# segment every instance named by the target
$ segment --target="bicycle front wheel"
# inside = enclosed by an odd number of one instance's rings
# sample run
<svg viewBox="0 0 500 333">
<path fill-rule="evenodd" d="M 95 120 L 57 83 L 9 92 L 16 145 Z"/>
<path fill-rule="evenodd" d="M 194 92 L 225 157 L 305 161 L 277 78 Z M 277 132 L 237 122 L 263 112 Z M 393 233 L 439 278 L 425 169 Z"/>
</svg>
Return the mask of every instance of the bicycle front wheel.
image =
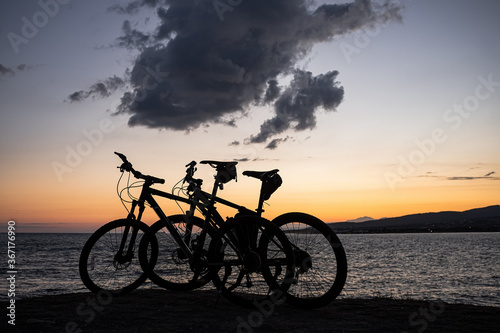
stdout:
<svg viewBox="0 0 500 333">
<path fill-rule="evenodd" d="M 146 280 L 150 270 L 156 262 L 158 250 L 156 239 L 151 238 L 148 243 L 148 247 L 141 250 L 148 252 L 145 256 L 149 257 L 149 266 L 141 267 L 139 260 L 139 245 L 141 240 L 147 232 L 149 228 L 145 223 L 133 220 L 126 219 L 122 219 L 107 223 L 96 231 L 89 239 L 84 246 L 81 253 L 79 264 L 79 269 L 81 278 L 84 284 L 91 292 L 98 293 L 102 291 L 113 293 L 114 296 L 125 294 L 137 288 Z M 133 239 L 133 231 L 137 227 L 137 236 Z"/>
<path fill-rule="evenodd" d="M 293 280 L 294 263 L 293 252 L 288 240 L 282 231 L 268 220 L 255 216 L 239 216 L 225 223 L 220 230 L 220 235 L 212 240 L 210 247 L 208 264 L 212 275 L 212 279 L 217 289 L 229 300 L 238 305 L 251 308 L 261 306 L 266 302 L 270 302 L 274 305 L 278 305 L 284 302 L 285 294 Z"/>
<path fill-rule="evenodd" d="M 295 257 L 295 283 L 287 290 L 287 301 L 291 304 L 304 308 L 315 308 L 327 305 L 339 295 L 345 283 L 347 275 L 347 264 L 346 255 L 340 240 L 327 224 L 315 217 L 304 213 L 288 213 L 277 217 L 272 222 L 282 229 L 290 241 Z"/>
</svg>

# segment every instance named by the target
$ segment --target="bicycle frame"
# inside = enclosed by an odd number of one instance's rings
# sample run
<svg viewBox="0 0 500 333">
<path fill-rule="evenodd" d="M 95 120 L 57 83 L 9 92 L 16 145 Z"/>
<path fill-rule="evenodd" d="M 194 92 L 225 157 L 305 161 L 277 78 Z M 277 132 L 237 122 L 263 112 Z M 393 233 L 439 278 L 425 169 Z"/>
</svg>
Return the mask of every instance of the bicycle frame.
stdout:
<svg viewBox="0 0 500 333">
<path fill-rule="evenodd" d="M 237 210 L 240 214 L 261 216 L 262 209 L 252 210 L 244 206 L 234 203 L 222 198 L 218 197 L 214 197 L 210 194 L 199 189 L 195 193 L 190 200 L 192 205 L 188 212 L 190 215 L 194 214 L 194 211 L 197 207 L 201 211 L 203 216 L 207 216 L 208 212 L 206 207 L 202 204 L 208 202 L 211 198 L 215 198 L 213 203 L 219 203 L 223 205 Z M 224 220 L 215 208 L 211 211 L 211 218 L 217 222 L 217 224 L 224 222 Z M 196 204 L 197 201 L 201 201 L 202 203 L 199 202 Z"/>
<path fill-rule="evenodd" d="M 214 207 L 214 203 L 220 203 L 226 206 L 236 209 L 241 212 L 255 213 L 242 206 L 233 203 L 221 198 L 216 197 L 218 183 L 214 184 L 214 190 L 212 194 L 199 190 L 188 198 L 183 197 L 155 189 L 150 187 L 151 185 L 146 181 L 143 185 L 139 200 L 132 200 L 132 206 L 127 218 L 134 220 L 141 221 L 142 216 L 145 209 L 145 203 L 148 203 L 162 222 L 186 256 L 192 261 L 195 256 L 194 252 L 188 246 L 190 239 L 188 234 L 184 240 L 155 200 L 154 196 L 161 197 L 176 201 L 179 201 L 190 205 L 189 211 L 189 216 L 194 215 L 194 210 L 199 209 L 205 218 L 205 223 L 200 234 L 201 239 L 200 246 L 204 243 L 208 227 L 210 226 L 216 229 L 221 226 L 224 222 L 223 218 Z M 119 253 L 124 249 L 129 230 L 125 230 Z M 134 243 L 138 228 L 134 228 L 129 246 Z M 133 215 L 137 206 L 139 210 L 137 218 Z M 192 231 L 193 225 L 188 223 L 187 230 Z M 133 249 L 129 248 L 128 255 L 131 255 Z"/>
<path fill-rule="evenodd" d="M 261 215 L 263 202 L 262 197 L 262 188 L 257 213 L 246 208 L 221 198 L 217 198 L 217 191 L 222 185 L 225 181 L 215 177 L 212 193 L 210 194 L 201 190 L 200 185 L 194 187 L 192 194 L 187 198 L 172 194 L 149 187 L 156 183 L 164 183 L 164 180 L 156 177 L 144 175 L 134 169 L 125 156 L 119 153 L 115 153 L 122 159 L 123 163 L 119 168 L 122 172 L 125 170 L 132 173 L 136 179 L 145 179 L 139 199 L 132 201 L 132 207 L 126 219 L 137 221 L 137 223 L 141 220 L 145 207 L 145 203 L 149 204 L 163 223 L 180 248 L 180 249 L 192 263 L 196 264 L 201 257 L 201 253 L 209 227 L 217 231 L 225 221 L 215 208 L 215 203 L 220 203 L 224 205 L 238 210 L 239 213 L 250 215 Z M 190 223 L 186 223 L 188 232 L 183 239 L 172 223 L 159 206 L 153 196 L 157 196 L 189 204 L 190 206 L 187 217 L 194 215 L 195 210 L 199 209 L 205 218 L 204 224 L 201 231 L 199 240 L 193 251 L 189 246 L 192 229 L 194 224 Z M 126 227 L 120 246 L 118 253 L 114 256 L 117 261 L 129 261 L 133 256 L 133 246 L 139 229 L 138 224 L 132 224 L 133 228 L 131 238 L 126 255 L 122 255 L 130 230 L 130 226 Z M 228 245 L 230 246 L 238 253 L 238 249 L 233 245 L 231 240 L 222 235 Z M 139 207 L 139 213 L 136 219 L 134 214 L 136 207 Z M 221 162 L 207 161 L 201 161 L 212 165 Z M 192 182 L 192 171 L 189 178 Z"/>
<path fill-rule="evenodd" d="M 165 226 L 185 254 L 191 261 L 194 257 L 193 253 L 179 233 L 159 206 L 153 196 L 157 196 L 190 204 L 192 204 L 192 200 L 155 189 L 151 188 L 149 182 L 144 182 L 142 189 L 141 194 L 138 200 L 133 200 L 130 212 L 127 218 L 139 221 L 141 220 L 145 207 L 145 203 L 148 203 Z M 134 213 L 136 207 L 139 207 L 139 212 L 136 220 Z M 135 229 L 132 236 L 133 241 L 136 235 L 133 234 L 137 234 L 137 228 L 133 228 Z M 126 232 L 124 238 L 126 238 Z"/>
<path fill-rule="evenodd" d="M 218 186 L 217 181 L 214 187 L 214 191 L 211 196 L 209 193 L 202 191 L 198 184 L 193 188 L 194 196 L 201 194 L 201 199 L 207 201 L 213 198 L 213 203 L 220 203 L 228 207 L 238 210 L 239 213 L 249 215 L 255 215 L 261 217 L 264 211 L 263 206 L 265 200 L 263 190 L 263 184 L 261 187 L 259 193 L 259 198 L 257 208 L 254 210 L 245 207 L 234 203 L 219 197 L 215 197 L 217 186 Z M 190 210 L 194 214 L 194 208 L 192 206 Z M 193 179 L 191 174 L 189 179 Z M 274 170 L 272 171 L 276 172 L 279 170 Z"/>
<path fill-rule="evenodd" d="M 136 288 L 148 278 L 160 286 L 175 290 L 192 290 L 212 280 L 220 293 L 236 303 L 252 307 L 258 299 L 272 301 L 276 291 L 286 293 L 291 283 L 298 283 L 298 275 L 309 271 L 312 266 L 312 257 L 307 247 L 303 249 L 292 243 L 280 228 L 291 223 L 309 226 L 315 232 L 324 235 L 333 249 L 332 255 L 337 263 L 337 276 L 334 285 L 327 285 L 324 293 L 313 299 L 309 299 L 310 292 L 291 293 L 292 300 L 301 306 L 320 306 L 336 297 L 342 288 L 347 270 L 344 253 L 339 240 L 323 222 L 309 215 L 301 213 L 289 213 L 281 215 L 272 222 L 262 218 L 263 204 L 282 183 L 277 169 L 263 172 L 255 171 L 244 171 L 243 175 L 262 180 L 257 209 L 253 210 L 216 196 L 218 189 L 223 189 L 223 185 L 236 178 L 236 162 L 201 161 L 217 170 L 211 194 L 201 190 L 203 180 L 193 178 L 196 162 L 187 164 L 186 176 L 180 181 L 188 186 L 177 186 L 169 193 L 150 187 L 155 184 L 165 184 L 165 179 L 143 174 L 134 169 L 124 154 L 116 153 L 124 162 L 118 167 L 122 173 L 126 171 L 130 173 L 126 186 L 120 191 L 120 179 L 117 186 L 118 195 L 128 211 L 127 218 L 111 221 L 97 230 L 89 239 L 82 250 L 79 263 L 80 275 L 84 284 L 92 291 L 111 290 L 117 294 L 124 294 Z M 156 197 L 176 201 L 183 214 L 166 215 L 160 207 Z M 152 208 L 159 220 L 150 226 L 141 221 L 147 204 Z M 216 203 L 238 211 L 233 217 L 223 218 L 217 209 Z M 128 190 L 135 187 L 141 187 L 139 198 L 135 197 Z M 145 182 L 136 186 L 136 182 L 130 183 L 130 174 Z M 304 279 L 306 284 L 317 279 L 314 273 Z M 102 263 L 103 269 L 94 269 L 94 261 Z M 122 191 L 127 191 L 130 201 L 122 197 Z M 338 244 L 330 242 L 331 233 Z M 164 245 L 160 247 L 158 241 L 164 238 Z M 322 292 L 323 288 L 314 282 L 315 286 Z M 324 273 L 329 276 L 329 264 Z M 203 215 L 205 219 L 200 219 L 195 213 Z M 155 271 L 156 262 L 166 262 L 157 266 Z M 188 209 L 178 204 L 188 205 Z"/>
</svg>

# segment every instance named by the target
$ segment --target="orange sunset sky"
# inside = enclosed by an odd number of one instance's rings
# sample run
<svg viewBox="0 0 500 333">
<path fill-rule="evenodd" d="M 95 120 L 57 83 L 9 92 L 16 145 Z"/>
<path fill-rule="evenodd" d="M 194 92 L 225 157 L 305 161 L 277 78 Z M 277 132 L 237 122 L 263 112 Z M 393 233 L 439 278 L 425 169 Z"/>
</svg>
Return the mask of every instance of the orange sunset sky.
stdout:
<svg viewBox="0 0 500 333">
<path fill-rule="evenodd" d="M 43 9 L 35 2 L 2 5 L 0 25 L 0 96 L 1 176 L 0 215 L 3 224 L 14 219 L 19 232 L 91 232 L 108 221 L 125 217 L 126 212 L 116 194 L 120 160 L 113 152 L 118 151 L 126 155 L 138 171 L 166 179 L 166 184 L 154 186 L 168 192 L 183 177 L 186 164 L 193 160 L 238 160 L 238 181 L 226 184 L 222 197 L 249 207 L 256 207 L 260 183 L 241 174 L 245 170 L 279 169 L 284 183 L 267 203 L 265 217 L 272 218 L 285 212 L 300 211 L 312 214 L 327 222 L 338 222 L 365 216 L 380 218 L 435 211 L 461 211 L 500 203 L 500 42 L 498 35 L 500 3 L 496 1 L 400 1 L 399 19 L 372 22 L 351 31 L 333 33 L 325 40 L 310 40 L 306 53 L 294 60 L 296 72 L 284 71 L 275 77 L 284 94 L 295 83 L 293 73 L 309 72 L 318 81 L 324 73 L 336 70 L 335 88 L 343 87 L 343 99 L 333 110 L 324 105 L 316 106 L 305 129 L 300 127 L 300 114 L 292 117 L 288 128 L 259 142 L 255 139 L 270 119 L 278 119 L 276 105 L 246 100 L 243 109 L 228 111 L 215 119 L 202 114 L 184 127 L 181 117 L 173 119 L 181 125 L 145 125 L 149 118 L 131 127 L 131 112 L 115 113 L 127 92 L 134 91 L 132 71 L 143 48 L 114 44 L 133 29 L 151 37 L 161 24 L 154 8 L 145 7 L 130 16 L 109 9 L 113 1 L 93 1 L 62 5 L 27 37 L 24 16 L 30 20 Z M 222 21 L 212 12 L 213 31 L 234 31 L 225 24 L 251 24 L 240 17 L 249 7 L 244 3 Z M 197 177 L 204 179 L 205 190 L 210 190 L 214 172 L 208 165 L 198 165 Z M 97 94 L 96 81 L 109 85 L 111 77 L 123 77 L 122 86 Z M 160 200 L 166 214 L 179 214 L 176 203 Z M 315 1 L 313 7 L 343 3 L 339 1 Z M 148 222 L 156 221 L 150 209 L 144 218 Z M 154 52 L 169 50 L 165 41 Z M 23 43 L 12 39 L 13 33 L 24 38 Z M 235 212 L 219 207 L 227 217 Z"/>
</svg>

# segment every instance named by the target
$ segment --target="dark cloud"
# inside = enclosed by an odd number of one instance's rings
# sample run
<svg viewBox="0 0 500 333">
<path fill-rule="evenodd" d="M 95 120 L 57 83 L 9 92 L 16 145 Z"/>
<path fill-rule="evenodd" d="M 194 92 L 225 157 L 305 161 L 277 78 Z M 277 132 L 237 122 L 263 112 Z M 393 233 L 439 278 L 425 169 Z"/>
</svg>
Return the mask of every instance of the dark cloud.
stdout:
<svg viewBox="0 0 500 333">
<path fill-rule="evenodd" d="M 338 73 L 335 71 L 313 76 L 311 72 L 307 72 L 300 70 L 296 70 L 292 81 L 289 86 L 274 103 L 275 117 L 266 121 L 261 125 L 260 132 L 255 136 L 251 136 L 249 141 L 252 143 L 259 143 L 267 141 L 271 137 L 290 129 L 298 130 L 313 129 L 316 125 L 316 119 L 315 112 L 320 106 L 326 110 L 334 110 L 342 101 L 344 94 L 343 86 L 339 88 L 335 80 Z M 267 147 L 271 149 L 276 148 L 275 144 Z"/>
<path fill-rule="evenodd" d="M 18 71 L 23 71 L 33 68 L 33 66 L 31 66 L 24 64 L 20 64 L 22 65 L 19 65 L 16 67 Z"/>
<path fill-rule="evenodd" d="M 241 162 L 258 161 L 265 161 L 267 160 L 276 161 L 279 159 L 274 159 L 252 158 L 254 159 L 246 158 L 240 158 L 238 159 L 234 159 L 234 161 Z"/>
<path fill-rule="evenodd" d="M 151 36 L 147 34 L 132 28 L 129 20 L 125 20 L 123 24 L 122 29 L 124 35 L 116 39 L 113 46 L 122 47 L 131 50 L 142 50 L 146 48 L 149 44 L 151 40 Z"/>
<path fill-rule="evenodd" d="M 419 175 L 416 177 L 423 178 L 443 178 L 442 176 L 436 175 L 435 176 L 435 172 L 427 172 L 427 173 L 423 175 Z"/>
<path fill-rule="evenodd" d="M 288 136 L 285 138 L 277 138 L 273 139 L 269 142 L 265 148 L 268 149 L 273 150 L 277 148 L 280 143 L 288 141 L 291 138 Z"/>
<path fill-rule="evenodd" d="M 68 98 L 70 102 L 80 102 L 90 97 L 94 98 L 104 98 L 108 97 L 113 93 L 119 89 L 125 87 L 126 83 L 124 79 L 114 76 L 106 79 L 100 82 L 94 84 L 87 90 L 83 90 L 77 91 L 69 95 Z"/>
<path fill-rule="evenodd" d="M 6 66 L 2 64 L 0 64 L 0 76 L 8 75 L 13 76 L 17 73 L 15 72 L 20 72 L 28 70 L 34 68 L 35 66 L 25 64 L 21 64 L 17 66 L 14 67 L 14 68 Z"/>
<path fill-rule="evenodd" d="M 439 180 L 459 181 L 463 181 L 486 180 L 500 180 L 500 177 L 496 177 L 492 176 L 497 172 L 493 171 L 487 173 L 482 176 L 478 175 L 479 176 L 448 176 L 440 175 L 435 172 L 430 171 L 425 173 L 426 174 L 419 175 L 416 177 L 423 178 L 435 178 Z M 481 168 L 482 167 L 472 167 L 467 170 L 473 170 Z"/>
<path fill-rule="evenodd" d="M 13 69 L 9 67 L 5 66 L 1 64 L 0 65 L 0 75 L 15 75 L 15 73 Z"/>
<path fill-rule="evenodd" d="M 477 177 L 471 176 L 452 177 L 448 177 L 447 180 L 476 180 L 481 179 L 496 180 L 500 180 L 500 177 L 491 177 L 491 174 L 493 173 L 491 173 L 484 176 L 479 176 Z"/>
<path fill-rule="evenodd" d="M 486 177 L 477 177 L 463 176 L 459 176 L 457 177 L 449 177 L 446 179 L 451 180 L 470 180 L 483 179 Z"/>
<path fill-rule="evenodd" d="M 161 22 L 154 32 L 146 33 L 135 30 L 129 21 L 125 21 L 123 28 L 124 35 L 115 41 L 117 46 L 141 51 L 130 72 L 130 89 L 123 94 L 117 113 L 130 114 L 129 125 L 188 131 L 213 124 L 236 125 L 238 117 L 247 115 L 253 105 L 273 105 L 274 115 L 262 124 L 259 133 L 247 139 L 246 143 L 265 142 L 288 130 L 300 131 L 316 127 L 316 112 L 320 109 L 331 111 L 336 109 L 343 99 L 344 90 L 336 81 L 338 72 L 334 70 L 318 75 L 296 68 L 315 44 L 328 41 L 343 34 L 401 19 L 402 6 L 388 1 L 381 5 L 368 0 L 357 0 L 343 5 L 327 4 L 312 9 L 310 0 L 250 0 L 234 2 L 226 2 L 207 0 L 136 0 L 125 4 L 113 6 L 110 10 L 125 14 L 134 14 L 143 7 L 154 7 Z M 75 92 L 69 100 L 79 100 L 94 96 L 103 97 L 109 92 L 104 82 L 104 86 L 92 86 L 90 90 Z M 280 86 L 278 81 L 289 76 L 294 76 L 288 86 Z M 275 148 L 285 138 L 268 143 L 269 150 Z"/>
<path fill-rule="evenodd" d="M 120 14 L 130 14 L 128 15 L 134 14 L 140 11 L 141 8 L 145 6 L 154 7 L 161 3 L 163 1 L 155 0 L 135 0 L 137 1 L 132 1 L 125 5 L 119 4 L 114 5 L 109 7 L 108 10 L 111 11 L 116 12 Z"/>
<path fill-rule="evenodd" d="M 278 85 L 278 81 L 274 79 L 268 81 L 268 85 L 264 98 L 264 104 L 266 104 L 271 102 L 275 100 L 280 94 L 281 89 Z"/>
</svg>

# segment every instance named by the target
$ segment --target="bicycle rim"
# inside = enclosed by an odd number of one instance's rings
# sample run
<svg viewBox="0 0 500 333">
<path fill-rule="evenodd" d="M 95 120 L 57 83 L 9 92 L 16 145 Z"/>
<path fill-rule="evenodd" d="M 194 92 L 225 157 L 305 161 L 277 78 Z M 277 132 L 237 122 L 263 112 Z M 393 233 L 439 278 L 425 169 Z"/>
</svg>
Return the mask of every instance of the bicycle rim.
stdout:
<svg viewBox="0 0 500 333">
<path fill-rule="evenodd" d="M 82 251 L 79 263 L 79 269 L 81 278 L 86 287 L 92 292 L 97 293 L 104 291 L 117 295 L 128 293 L 138 287 L 147 279 L 148 271 L 156 262 L 157 250 L 156 240 L 152 240 L 146 251 L 151 266 L 144 267 L 146 271 L 142 268 L 138 258 L 138 254 L 139 244 L 142 238 L 148 230 L 148 226 L 141 222 L 124 219 L 111 222 L 101 227 L 89 238 Z M 126 258 L 117 256 L 125 231 L 129 227 L 129 232 L 126 241 L 126 249 L 130 243 L 130 237 L 132 230 L 131 225 L 138 225 L 139 229 L 134 243 L 132 246 L 133 250 L 131 258 Z"/>
<path fill-rule="evenodd" d="M 327 224 L 311 215 L 300 213 L 289 213 L 277 217 L 273 222 L 281 228 L 288 238 L 294 251 L 295 259 L 295 283 L 287 290 L 287 301 L 292 304 L 304 308 L 314 308 L 327 305 L 339 295 L 345 283 L 347 275 L 347 264 L 345 252 L 341 243 L 337 236 Z"/>
</svg>

